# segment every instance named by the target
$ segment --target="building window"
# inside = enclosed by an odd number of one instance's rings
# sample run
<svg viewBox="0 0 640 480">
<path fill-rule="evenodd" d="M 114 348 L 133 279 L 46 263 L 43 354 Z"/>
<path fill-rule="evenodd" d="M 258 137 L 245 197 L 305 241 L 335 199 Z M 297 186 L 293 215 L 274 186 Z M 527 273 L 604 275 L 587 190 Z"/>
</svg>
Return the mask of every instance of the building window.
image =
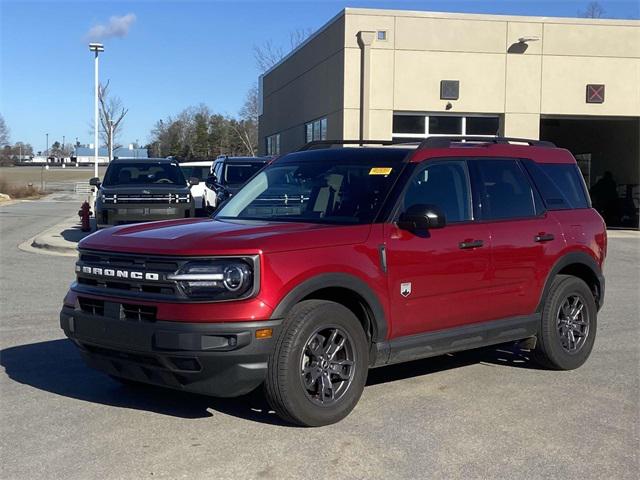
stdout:
<svg viewBox="0 0 640 480">
<path fill-rule="evenodd" d="M 266 138 L 266 151 L 267 155 L 280 155 L 280 134 L 274 134 Z"/>
<path fill-rule="evenodd" d="M 320 119 L 305 124 L 305 139 L 307 143 L 313 141 L 323 140 L 327 140 L 327 117 Z"/>
<path fill-rule="evenodd" d="M 498 135 L 500 124 L 499 115 L 463 115 L 433 114 L 419 115 L 413 114 L 395 113 L 393 119 L 393 138 L 423 138 L 441 135 L 491 136 Z"/>
<path fill-rule="evenodd" d="M 385 31 L 377 31 L 377 40 L 382 41 L 386 41 L 387 39 L 387 32 Z"/>
</svg>

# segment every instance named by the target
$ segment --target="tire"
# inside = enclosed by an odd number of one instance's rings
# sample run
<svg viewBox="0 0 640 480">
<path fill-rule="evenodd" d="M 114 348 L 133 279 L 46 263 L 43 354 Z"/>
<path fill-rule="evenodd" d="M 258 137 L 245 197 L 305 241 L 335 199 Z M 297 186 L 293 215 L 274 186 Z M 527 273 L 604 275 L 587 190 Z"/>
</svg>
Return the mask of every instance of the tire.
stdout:
<svg viewBox="0 0 640 480">
<path fill-rule="evenodd" d="M 597 328 L 597 309 L 594 297 L 586 283 L 579 278 L 565 275 L 558 275 L 553 281 L 548 293 L 542 313 L 536 345 L 533 351 L 533 359 L 546 368 L 558 370 L 571 370 L 579 367 L 585 363 L 591 353 L 595 340 Z"/>
<path fill-rule="evenodd" d="M 368 370 L 368 343 L 364 330 L 355 315 L 347 308 L 334 302 L 319 300 L 308 300 L 295 305 L 285 319 L 274 349 L 269 358 L 265 391 L 268 402 L 278 415 L 286 421 L 302 426 L 323 426 L 337 422 L 347 416 L 354 408 L 363 392 Z"/>
</svg>

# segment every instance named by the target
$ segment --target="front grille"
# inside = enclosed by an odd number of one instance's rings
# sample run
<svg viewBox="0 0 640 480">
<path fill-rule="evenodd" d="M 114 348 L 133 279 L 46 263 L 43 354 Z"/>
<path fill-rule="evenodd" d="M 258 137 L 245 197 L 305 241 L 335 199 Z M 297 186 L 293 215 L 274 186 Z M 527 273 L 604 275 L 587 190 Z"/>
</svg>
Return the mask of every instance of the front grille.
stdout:
<svg viewBox="0 0 640 480">
<path fill-rule="evenodd" d="M 86 287 L 85 291 L 92 293 L 110 293 L 116 296 L 143 296 L 151 298 L 168 299 L 182 297 L 175 282 L 166 280 L 166 275 L 175 273 L 188 259 L 174 259 L 159 257 L 144 256 L 92 251 L 81 251 L 76 266 L 77 283 L 79 287 Z M 94 273 L 95 269 L 103 273 L 107 271 L 119 273 L 137 272 L 157 274 L 158 279 L 138 278 L 124 278 L 120 276 L 109 276 L 99 273 Z M 86 272 L 84 268 L 91 268 L 92 272 Z"/>
<path fill-rule="evenodd" d="M 183 203 L 190 201 L 188 194 L 167 193 L 153 194 L 135 194 L 118 194 L 111 196 L 107 196 L 103 199 L 105 203 L 122 204 L 140 203 L 147 204 L 160 204 Z"/>
</svg>

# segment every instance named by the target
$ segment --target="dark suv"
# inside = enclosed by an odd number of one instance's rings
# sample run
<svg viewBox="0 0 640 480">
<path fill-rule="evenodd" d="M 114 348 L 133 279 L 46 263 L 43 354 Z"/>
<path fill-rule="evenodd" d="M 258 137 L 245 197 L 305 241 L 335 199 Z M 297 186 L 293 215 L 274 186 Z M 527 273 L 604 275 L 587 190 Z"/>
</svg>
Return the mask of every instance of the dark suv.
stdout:
<svg viewBox="0 0 640 480">
<path fill-rule="evenodd" d="M 207 210 L 212 211 L 238 191 L 247 181 L 261 169 L 265 167 L 272 159 L 271 157 L 238 157 L 220 156 L 213 163 L 210 170 L 210 175 L 206 182 L 205 199 L 205 203 Z"/>
<path fill-rule="evenodd" d="M 171 159 L 115 159 L 109 164 L 102 183 L 98 178 L 91 178 L 90 185 L 98 187 L 95 209 L 98 227 L 104 226 L 158 220 L 193 217 L 195 213 L 193 200 L 189 186 L 198 184 L 199 180 L 194 178 L 187 182 L 177 162 Z"/>
<path fill-rule="evenodd" d="M 80 242 L 75 281 L 65 298 L 60 320 L 65 334 L 75 342 L 87 363 L 124 382 L 142 382 L 216 396 L 241 396 L 262 384 L 272 408 L 285 419 L 300 425 L 327 425 L 344 417 L 357 405 L 370 368 L 517 340 L 541 365 L 558 370 L 572 370 L 587 361 L 595 341 L 598 309 L 603 305 L 605 283 L 602 273 L 607 243 L 604 221 L 592 207 L 573 155 L 548 143 L 497 138 L 468 139 L 431 138 L 416 148 L 338 148 L 308 149 L 283 156 L 265 168 L 221 208 L 213 219 L 195 219 L 119 227 L 93 234 Z"/>
</svg>

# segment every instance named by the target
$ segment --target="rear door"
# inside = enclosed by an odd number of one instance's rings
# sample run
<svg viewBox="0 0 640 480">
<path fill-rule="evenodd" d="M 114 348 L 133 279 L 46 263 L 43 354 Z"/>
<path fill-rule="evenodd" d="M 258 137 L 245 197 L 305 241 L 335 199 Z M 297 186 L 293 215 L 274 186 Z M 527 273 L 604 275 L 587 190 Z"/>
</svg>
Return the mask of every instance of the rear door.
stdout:
<svg viewBox="0 0 640 480">
<path fill-rule="evenodd" d="M 492 259 L 491 317 L 497 319 L 532 314 L 535 310 L 547 275 L 557 255 L 565 245 L 561 227 L 554 217 L 546 212 L 534 187 L 520 160 L 505 158 L 483 158 L 468 161 L 474 186 L 479 198 L 478 215 L 490 230 Z"/>
<path fill-rule="evenodd" d="M 447 225 L 443 228 L 414 233 L 399 229 L 395 223 L 385 223 L 385 240 L 392 323 L 391 336 L 396 337 L 444 329 L 486 320 L 489 313 L 487 295 L 491 287 L 490 274 L 490 242 L 488 226 L 474 221 L 470 185 L 467 166 L 464 160 L 439 160 L 425 162 L 417 168 L 402 196 L 399 212 L 415 204 L 429 204 L 437 206 L 445 213 Z"/>
</svg>

